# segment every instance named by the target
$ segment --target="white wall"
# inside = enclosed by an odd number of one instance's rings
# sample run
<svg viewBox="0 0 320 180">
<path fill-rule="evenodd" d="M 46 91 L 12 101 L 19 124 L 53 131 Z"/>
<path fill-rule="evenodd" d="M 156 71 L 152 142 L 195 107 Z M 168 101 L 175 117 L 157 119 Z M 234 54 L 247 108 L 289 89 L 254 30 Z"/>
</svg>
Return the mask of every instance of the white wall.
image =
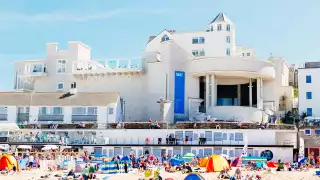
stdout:
<svg viewBox="0 0 320 180">
<path fill-rule="evenodd" d="M 303 112 L 307 112 L 307 108 L 312 108 L 312 116 L 319 117 L 320 117 L 320 108 L 319 104 L 320 100 L 320 91 L 318 90 L 320 86 L 320 79 L 319 81 L 320 75 L 320 69 L 318 68 L 305 68 L 301 69 L 298 69 L 298 79 L 299 105 L 299 112 L 300 116 Z M 312 99 L 306 99 L 306 92 L 312 92 Z M 311 79 L 312 79 L 311 83 L 306 83 L 306 77 L 307 75 L 311 75 Z"/>
</svg>

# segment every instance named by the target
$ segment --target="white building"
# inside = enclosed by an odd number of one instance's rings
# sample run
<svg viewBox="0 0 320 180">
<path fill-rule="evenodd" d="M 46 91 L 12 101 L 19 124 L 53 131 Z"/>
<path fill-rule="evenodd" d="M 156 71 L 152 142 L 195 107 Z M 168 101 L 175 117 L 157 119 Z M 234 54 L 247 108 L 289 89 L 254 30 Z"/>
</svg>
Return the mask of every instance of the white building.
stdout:
<svg viewBox="0 0 320 180">
<path fill-rule="evenodd" d="M 39 60 L 16 61 L 15 66 L 15 79 L 14 90 L 29 90 L 33 92 L 54 92 L 65 93 L 70 91 L 71 87 L 77 92 L 102 92 L 119 93 L 124 121 L 145 121 L 149 118 L 168 121 L 179 120 L 201 120 L 208 116 L 222 120 L 260 121 L 267 120 L 269 116 L 280 110 L 290 110 L 292 106 L 292 89 L 289 85 L 289 65 L 281 58 L 271 58 L 267 61 L 256 59 L 254 49 L 243 46 L 237 46 L 235 40 L 235 25 L 221 12 L 213 21 L 209 23 L 208 28 L 200 31 L 180 32 L 164 30 L 157 35 L 150 37 L 141 59 L 116 59 L 101 63 L 91 59 L 89 47 L 80 42 L 69 42 L 69 50 L 60 50 L 57 43 L 47 43 L 46 58 Z M 156 103 L 161 98 L 167 98 L 170 102 L 164 104 L 164 111 L 160 115 L 160 106 Z M 282 102 L 283 96 L 287 97 L 286 102 Z"/>
<path fill-rule="evenodd" d="M 320 87 L 320 83 L 318 80 L 320 73 L 320 63 L 318 62 L 306 62 L 303 67 L 298 69 L 298 80 L 299 102 L 299 114 L 301 115 L 305 113 L 307 116 L 320 117 L 320 107 L 319 107 L 317 102 L 319 102 L 320 100 L 320 93 L 316 90 Z"/>
</svg>

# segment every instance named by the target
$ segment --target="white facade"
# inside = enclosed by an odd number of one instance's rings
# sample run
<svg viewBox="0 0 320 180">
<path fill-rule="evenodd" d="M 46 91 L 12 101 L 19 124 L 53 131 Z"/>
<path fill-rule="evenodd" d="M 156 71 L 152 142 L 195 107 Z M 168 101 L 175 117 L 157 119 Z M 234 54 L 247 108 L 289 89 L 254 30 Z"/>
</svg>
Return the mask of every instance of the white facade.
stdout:
<svg viewBox="0 0 320 180">
<path fill-rule="evenodd" d="M 125 121 L 145 121 L 149 118 L 173 122 L 175 120 L 195 120 L 200 121 L 209 116 L 221 120 L 234 120 L 254 122 L 268 120 L 268 117 L 279 110 L 281 96 L 285 95 L 289 97 L 284 105 L 286 110 L 292 109 L 292 90 L 289 86 L 289 67 L 283 58 L 271 58 L 267 61 L 257 59 L 253 49 L 242 46 L 237 46 L 235 40 L 235 25 L 221 12 L 208 26 L 208 29 L 200 31 L 180 32 L 164 30 L 159 35 L 151 37 L 143 53 L 139 65 L 130 59 L 113 60 L 114 68 L 109 63 L 101 63 L 91 60 L 89 47 L 79 42 L 70 42 L 68 50 L 58 50 L 56 43 L 47 43 L 47 55 L 43 60 L 29 61 L 18 61 L 15 65 L 15 89 L 26 89 L 36 92 L 69 92 L 72 84 L 76 83 L 76 92 L 117 92 L 121 95 L 122 109 Z M 165 106 L 165 114 L 160 113 L 160 105 L 156 103 L 161 98 L 165 98 L 171 102 Z"/>
<path fill-rule="evenodd" d="M 319 77 L 320 79 L 320 66 L 310 66 L 312 67 L 308 67 L 300 68 L 298 70 L 298 81 L 299 103 L 299 114 L 301 115 L 305 113 L 306 113 L 307 116 L 320 117 L 320 108 L 318 103 L 320 100 L 320 91 L 319 93 L 318 89 L 320 86 Z"/>
</svg>

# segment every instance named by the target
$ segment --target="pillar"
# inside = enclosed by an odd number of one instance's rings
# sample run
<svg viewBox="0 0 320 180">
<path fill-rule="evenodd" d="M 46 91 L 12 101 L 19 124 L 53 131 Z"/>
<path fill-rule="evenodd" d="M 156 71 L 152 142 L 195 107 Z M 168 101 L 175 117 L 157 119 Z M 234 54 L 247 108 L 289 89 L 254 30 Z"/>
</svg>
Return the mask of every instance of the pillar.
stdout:
<svg viewBox="0 0 320 180">
<path fill-rule="evenodd" d="M 209 98 L 209 76 L 211 75 L 206 75 L 206 81 L 205 79 L 206 86 L 206 90 L 205 88 L 206 93 L 205 100 L 206 114 L 208 112 L 209 104 L 208 102 Z"/>
<path fill-rule="evenodd" d="M 217 83 L 216 78 L 214 74 L 212 74 L 211 77 L 211 106 L 216 106 L 217 104 Z"/>
<path fill-rule="evenodd" d="M 263 88 L 262 84 L 262 80 L 263 82 L 262 78 L 258 78 L 257 81 L 257 108 L 259 109 L 263 109 L 263 101 L 262 94 L 263 96 L 262 91 L 262 86 Z"/>
<path fill-rule="evenodd" d="M 252 80 L 250 77 L 249 82 L 249 106 L 252 107 Z"/>
<path fill-rule="evenodd" d="M 237 87 L 237 94 L 238 104 L 236 105 L 241 106 L 241 84 L 238 84 Z"/>
</svg>

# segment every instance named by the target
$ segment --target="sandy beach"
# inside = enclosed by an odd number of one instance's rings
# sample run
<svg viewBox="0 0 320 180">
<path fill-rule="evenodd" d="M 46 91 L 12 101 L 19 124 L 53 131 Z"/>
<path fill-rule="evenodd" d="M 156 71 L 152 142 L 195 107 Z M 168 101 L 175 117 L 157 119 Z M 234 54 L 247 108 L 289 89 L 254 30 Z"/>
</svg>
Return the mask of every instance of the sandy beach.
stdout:
<svg viewBox="0 0 320 180">
<path fill-rule="evenodd" d="M 243 171 L 242 174 L 245 175 L 249 174 L 250 175 L 256 175 L 257 173 L 261 175 L 263 180 L 309 180 L 320 179 L 320 177 L 313 176 L 313 171 L 311 170 L 306 172 L 289 172 L 291 171 L 277 172 L 274 171 L 270 172 L 259 172 Z M 38 170 L 33 170 L 31 171 L 22 171 L 16 174 L 3 176 L 1 174 L 0 179 L 13 180 L 33 180 L 44 179 L 39 177 L 50 174 L 49 180 L 56 180 L 60 178 L 54 177 L 55 174 L 60 174 L 57 172 L 45 172 Z M 104 177 L 109 176 L 108 180 L 135 180 L 144 179 L 144 173 L 137 173 L 135 170 L 127 174 L 105 175 L 99 174 L 97 178 L 101 179 Z M 161 171 L 161 175 L 163 179 L 169 178 L 173 178 L 175 180 L 183 180 L 187 175 L 179 172 L 175 173 L 168 173 L 164 171 Z M 202 173 L 201 175 L 207 180 L 216 180 L 219 173 Z M 231 175 L 233 172 L 231 170 Z"/>
</svg>

